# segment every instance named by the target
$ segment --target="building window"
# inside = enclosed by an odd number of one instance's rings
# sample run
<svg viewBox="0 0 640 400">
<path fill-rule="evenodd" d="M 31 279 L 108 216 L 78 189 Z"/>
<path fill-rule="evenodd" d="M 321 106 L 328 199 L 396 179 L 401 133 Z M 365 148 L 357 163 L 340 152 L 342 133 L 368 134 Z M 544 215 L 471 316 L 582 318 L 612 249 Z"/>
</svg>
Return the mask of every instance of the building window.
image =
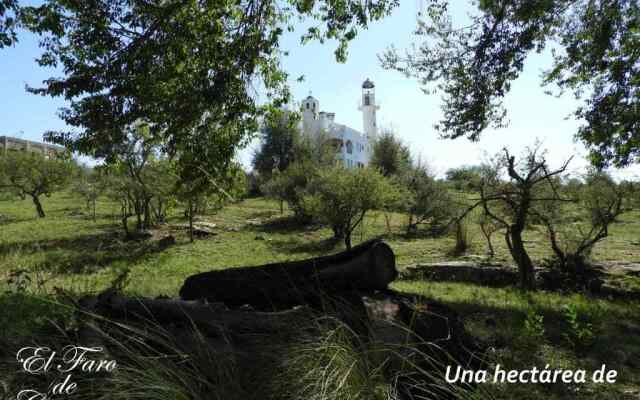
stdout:
<svg viewBox="0 0 640 400">
<path fill-rule="evenodd" d="M 353 152 L 353 146 L 351 141 L 347 141 L 346 145 L 346 149 L 348 154 L 352 154 Z"/>
<path fill-rule="evenodd" d="M 364 99 L 365 101 L 365 106 L 369 106 L 370 104 L 370 98 L 369 94 L 366 94 Z"/>
<path fill-rule="evenodd" d="M 310 107 L 309 103 L 306 103 L 306 108 L 309 109 Z"/>
</svg>

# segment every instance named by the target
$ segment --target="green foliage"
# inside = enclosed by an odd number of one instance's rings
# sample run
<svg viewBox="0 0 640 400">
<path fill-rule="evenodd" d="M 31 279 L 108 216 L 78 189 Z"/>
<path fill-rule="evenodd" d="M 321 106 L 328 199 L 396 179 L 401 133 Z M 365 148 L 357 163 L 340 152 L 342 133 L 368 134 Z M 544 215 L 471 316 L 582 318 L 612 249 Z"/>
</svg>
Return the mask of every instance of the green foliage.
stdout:
<svg viewBox="0 0 640 400">
<path fill-rule="evenodd" d="M 490 0 L 471 3 L 477 7 L 477 12 L 470 13 L 470 20 L 454 24 L 449 5 L 455 2 L 448 0 L 428 0 L 417 33 L 424 38 L 424 43 L 404 57 L 392 48 L 383 57 L 384 66 L 418 78 L 426 92 L 434 88 L 443 94 L 443 119 L 435 126 L 444 137 L 453 138 L 464 136 L 475 141 L 487 127 L 505 127 L 507 120 L 503 102 L 513 83 L 522 73 L 528 55 L 556 45 L 551 66 L 543 75 L 543 84 L 555 84 L 561 92 L 569 90 L 584 102 L 574 113 L 583 122 L 576 134 L 590 150 L 593 163 L 600 166 L 611 163 L 620 167 L 640 160 L 640 131 L 637 127 L 639 98 L 634 95 L 640 87 L 638 58 L 632 55 L 640 45 L 640 38 L 637 34 L 640 5 L 634 1 L 506 1 Z"/>
<path fill-rule="evenodd" d="M 335 321 L 336 328 L 324 327 L 320 336 L 304 342 L 293 344 L 289 350 L 291 356 L 284 362 L 278 376 L 274 381 L 274 392 L 284 399 L 337 400 L 349 399 L 376 400 L 388 399 L 388 391 L 393 389 L 385 382 L 383 364 L 368 359 L 371 355 L 364 352 L 364 343 L 359 343 L 357 335 L 341 322 Z"/>
<path fill-rule="evenodd" d="M 463 166 L 456 168 L 452 168 L 446 171 L 446 180 L 452 183 L 454 188 L 457 190 L 471 191 L 472 190 L 478 190 L 482 180 L 483 168 L 482 166 Z"/>
<path fill-rule="evenodd" d="M 540 150 L 540 144 L 534 146 L 528 148 L 519 159 L 509 153 L 508 149 L 504 148 L 502 153 L 498 153 L 490 163 L 484 166 L 480 189 L 480 199 L 469 210 L 481 206 L 486 218 L 490 218 L 495 225 L 491 230 L 505 229 L 505 239 L 510 252 L 520 272 L 521 286 L 526 289 L 532 289 L 535 283 L 534 276 L 533 263 L 529 255 L 523 239 L 523 234 L 536 220 L 544 218 L 542 210 L 554 210 L 558 203 L 564 201 L 557 189 L 558 178 L 567 170 L 570 159 L 556 169 L 549 168 L 545 152 Z"/>
<path fill-rule="evenodd" d="M 623 212 L 628 211 L 629 195 L 628 191 L 624 185 L 618 185 L 607 173 L 594 170 L 587 173 L 582 185 L 570 185 L 563 187 L 557 187 L 556 191 L 561 191 L 564 196 L 564 201 L 558 201 L 537 206 L 535 210 L 536 215 L 546 227 L 549 239 L 555 258 L 554 263 L 574 281 L 584 279 L 589 257 L 594 247 L 609 235 L 610 226 L 615 223 Z"/>
<path fill-rule="evenodd" d="M 453 235 L 455 240 L 455 244 L 453 249 L 451 250 L 451 254 L 455 256 L 459 256 L 467 252 L 470 246 L 470 240 L 469 236 L 468 225 L 464 218 L 455 222 L 453 226 Z"/>
<path fill-rule="evenodd" d="M 522 329 L 522 335 L 526 342 L 531 343 L 540 344 L 540 342 L 544 340 L 545 334 L 544 320 L 544 316 L 536 311 L 532 306 L 527 312 Z"/>
<path fill-rule="evenodd" d="M 381 174 L 372 168 L 365 168 L 347 169 L 341 166 L 337 166 L 332 168 L 321 171 L 311 183 L 311 193 L 305 201 L 310 214 L 331 227 L 334 233 L 334 237 L 344 239 L 347 248 L 351 247 L 351 234 L 362 222 L 366 213 L 372 210 L 382 209 L 394 201 L 394 197 L 398 194 L 397 189 Z"/>
<path fill-rule="evenodd" d="M 407 189 L 408 193 L 401 195 L 401 199 L 404 206 L 402 209 L 409 214 L 409 220 L 407 228 L 407 232 L 415 232 L 420 224 L 425 224 L 431 232 L 436 234 L 444 232 L 456 213 L 456 208 L 451 194 L 444 183 L 436 180 L 429 172 L 425 166 L 419 164 L 412 167 L 401 176 L 400 181 L 400 186 Z"/>
<path fill-rule="evenodd" d="M 379 169 L 382 174 L 387 177 L 394 175 L 400 175 L 405 171 L 411 167 L 411 155 L 407 146 L 390 130 L 384 132 L 378 137 L 373 146 L 370 163 L 370 166 Z"/>
<path fill-rule="evenodd" d="M 44 80 L 44 87 L 28 89 L 33 93 L 49 96 L 64 96 L 70 104 L 59 114 L 71 130 L 48 132 L 49 138 L 81 153 L 110 159 L 114 146 L 127 141 L 126 131 L 132 124 L 143 121 L 149 124 L 151 140 L 162 144 L 169 154 L 175 155 L 182 180 L 196 164 L 212 175 L 220 175 L 226 172 L 238 146 L 246 142 L 257 127 L 257 118 L 262 111 L 252 90 L 258 82 L 269 100 L 278 106 L 288 99 L 287 74 L 281 69 L 279 44 L 285 30 L 291 27 L 294 17 L 308 17 L 321 23 L 310 31 L 310 39 L 336 39 L 339 43 L 338 59 L 344 59 L 347 43 L 356 36 L 358 29 L 366 28 L 370 22 L 384 17 L 398 4 L 397 0 L 321 2 L 317 4 L 303 0 L 248 2 L 226 1 L 180 1 L 144 2 L 113 0 L 92 3 L 46 0 L 42 5 L 23 7 L 25 25 L 40 36 L 43 52 L 37 61 L 42 66 L 59 68 L 65 75 Z"/>
<path fill-rule="evenodd" d="M 308 160 L 304 161 L 294 162 L 288 169 L 281 173 L 278 172 L 272 175 L 271 180 L 264 184 L 262 188 L 265 193 L 270 197 L 287 203 L 289 207 L 293 212 L 296 220 L 301 223 L 306 223 L 311 221 L 312 217 L 310 213 L 310 208 L 307 204 L 308 200 L 307 194 L 310 187 L 311 183 L 320 172 L 319 165 Z"/>
<path fill-rule="evenodd" d="M 17 41 L 17 38 L 15 30 L 17 22 L 18 3 L 17 0 L 0 0 L 0 50 L 4 47 L 10 46 Z"/>
<path fill-rule="evenodd" d="M 40 201 L 40 195 L 49 196 L 53 193 L 62 189 L 68 184 L 71 178 L 74 165 L 72 161 L 64 157 L 46 157 L 39 153 L 16 151 L 10 151 L 0 157 L 0 190 L 7 191 L 22 198 L 31 197 L 39 217 L 46 217 Z"/>
<path fill-rule="evenodd" d="M 568 332 L 564 332 L 563 336 L 572 347 L 577 350 L 584 350 L 592 346 L 595 339 L 595 335 L 593 325 L 582 318 L 579 314 L 578 307 L 572 304 L 570 304 L 563 307 L 562 311 L 569 328 Z"/>
<path fill-rule="evenodd" d="M 254 153 L 252 162 L 253 170 L 257 172 L 263 179 L 268 180 L 275 169 L 282 173 L 296 158 L 297 152 L 301 138 L 301 134 L 297 128 L 297 118 L 288 113 L 279 110 L 271 113 L 265 117 L 261 131 L 262 140 L 260 148 Z"/>
<path fill-rule="evenodd" d="M 81 167 L 79 170 L 78 175 L 74 178 L 72 186 L 74 191 L 80 195 L 84 200 L 86 204 L 86 209 L 92 213 L 93 220 L 96 221 L 96 203 L 99 197 L 105 192 L 107 183 L 101 174 L 101 171 L 90 167 Z"/>
</svg>

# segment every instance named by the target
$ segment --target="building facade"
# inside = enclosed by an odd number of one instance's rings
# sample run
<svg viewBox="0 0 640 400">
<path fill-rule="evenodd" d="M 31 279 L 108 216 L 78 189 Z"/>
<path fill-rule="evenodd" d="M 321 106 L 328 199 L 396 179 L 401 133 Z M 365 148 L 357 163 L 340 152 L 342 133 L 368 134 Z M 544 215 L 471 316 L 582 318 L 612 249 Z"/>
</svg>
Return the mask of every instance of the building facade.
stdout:
<svg viewBox="0 0 640 400">
<path fill-rule="evenodd" d="M 373 144 L 377 137 L 376 112 L 379 108 L 375 100 L 375 84 L 368 79 L 362 85 L 362 96 L 359 108 L 362 112 L 363 122 L 363 128 L 362 132 L 342 124 L 335 122 L 335 112 L 320 111 L 320 102 L 310 95 L 302 102 L 302 114 L 301 129 L 304 134 L 311 135 L 326 135 L 336 148 L 337 153 L 336 157 L 348 168 L 368 166 L 371 156 Z"/>
<path fill-rule="evenodd" d="M 0 136 L 0 154 L 5 154 L 10 151 L 23 151 L 39 153 L 43 154 L 46 157 L 52 157 L 56 155 L 64 153 L 66 150 L 64 147 L 38 142 L 6 136 Z"/>
</svg>

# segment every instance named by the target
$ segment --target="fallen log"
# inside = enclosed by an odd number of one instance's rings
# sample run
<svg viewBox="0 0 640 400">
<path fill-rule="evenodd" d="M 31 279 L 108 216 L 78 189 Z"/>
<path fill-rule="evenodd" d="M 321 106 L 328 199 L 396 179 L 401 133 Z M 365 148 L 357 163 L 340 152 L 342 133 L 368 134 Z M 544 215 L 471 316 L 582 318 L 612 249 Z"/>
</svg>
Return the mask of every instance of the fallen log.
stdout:
<svg viewBox="0 0 640 400">
<path fill-rule="evenodd" d="M 145 342 L 145 349 L 154 348 L 161 354 L 175 352 L 177 348 L 194 359 L 209 354 L 227 357 L 237 363 L 237 371 L 250 371 L 246 377 L 238 378 L 247 384 L 257 381 L 270 383 L 275 372 L 287 366 L 300 349 L 299 344 L 315 340 L 326 340 L 326 333 L 340 327 L 340 316 L 336 314 L 327 315 L 305 306 L 277 312 L 261 312 L 227 309 L 224 304 L 170 299 L 151 299 L 126 297 L 114 291 L 107 291 L 96 298 L 86 307 L 95 313 L 108 317 L 115 329 L 122 326 L 119 322 L 135 326 L 132 332 L 148 332 L 141 335 Z M 384 360 L 384 372 L 390 382 L 394 382 L 401 399 L 423 398 L 430 393 L 438 393 L 438 398 L 447 399 L 450 389 L 441 385 L 447 365 L 461 365 L 468 369 L 480 369 L 484 367 L 483 360 L 477 356 L 483 351 L 466 332 L 458 315 L 449 307 L 421 296 L 403 294 L 390 290 L 372 292 L 360 298 L 364 308 L 350 311 L 349 316 L 361 318 L 359 323 L 366 326 L 366 338 L 354 332 L 354 351 L 362 352 L 363 358 L 373 350 L 379 359 Z M 345 332 L 352 332 L 352 321 L 341 319 L 348 328 Z M 129 330 L 119 333 L 106 329 L 118 337 L 127 336 Z M 117 345 L 112 351 L 119 352 Z"/>
<path fill-rule="evenodd" d="M 381 240 L 372 240 L 354 247 L 350 250 L 333 255 L 298 261 L 270 264 L 261 266 L 234 268 L 197 274 L 187 278 L 180 290 L 180 297 L 184 300 L 206 299 L 215 302 L 222 302 L 231 307 L 248 304 L 257 309 L 266 310 L 289 308 L 294 305 L 311 303 L 316 304 L 323 297 L 342 292 L 384 290 L 398 275 L 395 265 L 395 257 L 391 248 Z"/>
<path fill-rule="evenodd" d="M 279 312 L 256 312 L 240 310 L 230 310 L 222 303 L 206 303 L 198 301 L 188 301 L 172 299 L 155 299 L 126 297 L 113 290 L 108 290 L 98 296 L 85 306 L 86 311 L 90 311 L 109 318 L 127 322 L 141 323 L 149 325 L 165 326 L 169 324 L 188 329 L 196 329 L 209 336 L 218 337 L 224 337 L 231 334 L 239 335 L 246 334 L 277 334 L 285 332 L 298 325 L 300 321 L 308 320 L 312 314 L 309 308 L 302 306 Z"/>
</svg>

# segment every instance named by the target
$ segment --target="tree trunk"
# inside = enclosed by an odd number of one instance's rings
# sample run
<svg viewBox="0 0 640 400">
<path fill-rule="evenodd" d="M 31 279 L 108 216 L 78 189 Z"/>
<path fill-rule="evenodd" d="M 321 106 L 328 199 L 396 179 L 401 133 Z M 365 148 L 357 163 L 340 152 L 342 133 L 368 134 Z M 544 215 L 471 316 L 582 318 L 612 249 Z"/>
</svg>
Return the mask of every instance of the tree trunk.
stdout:
<svg viewBox="0 0 640 400">
<path fill-rule="evenodd" d="M 125 297 L 113 290 L 109 290 L 90 300 L 90 308 L 102 315 L 145 322 L 152 321 L 156 323 L 177 323 L 189 328 L 195 326 L 207 335 L 217 336 L 227 332 L 238 334 L 248 333 L 255 334 L 277 334 L 290 329 L 296 322 L 312 317 L 309 308 L 301 307 L 281 312 L 253 312 L 229 310 L 223 303 L 208 304 L 197 301 L 188 301 L 169 299 L 152 299 Z"/>
<path fill-rule="evenodd" d="M 486 240 L 489 252 L 490 257 L 492 257 L 495 255 L 494 246 L 493 248 L 491 237 L 493 233 L 486 225 L 481 223 L 480 225 L 481 231 Z"/>
<path fill-rule="evenodd" d="M 352 248 L 352 244 L 351 240 L 352 232 L 348 231 L 350 232 L 346 232 L 344 236 L 344 241 L 346 249 L 349 250 Z"/>
<path fill-rule="evenodd" d="M 41 204 L 41 203 L 37 194 L 31 194 L 32 200 L 36 208 L 37 213 L 39 218 L 45 218 L 45 213 Z"/>
<path fill-rule="evenodd" d="M 128 211 L 128 202 L 124 202 L 121 206 L 121 222 L 125 233 L 125 237 L 128 238 L 130 237 L 130 233 L 128 227 L 128 219 L 129 215 Z"/>
<path fill-rule="evenodd" d="M 143 205 L 144 218 L 144 222 L 143 223 L 144 229 L 149 229 L 151 226 L 150 202 L 152 200 L 149 198 L 145 198 Z"/>
<path fill-rule="evenodd" d="M 350 250 L 333 255 L 298 261 L 271 264 L 253 267 L 234 268 L 197 274 L 187 278 L 180 291 L 181 298 L 186 300 L 205 299 L 224 303 L 230 306 L 239 306 L 248 304 L 258 309 L 276 309 L 296 305 L 316 302 L 325 295 L 342 291 L 357 290 L 369 291 L 386 289 L 388 284 L 398 275 L 395 266 L 395 257 L 390 247 L 381 240 L 372 240 L 354 247 Z"/>
<path fill-rule="evenodd" d="M 522 239 L 522 230 L 512 228 L 511 233 L 511 254 L 518 267 L 520 275 L 520 284 L 522 289 L 527 290 L 532 290 L 535 286 L 535 280 L 533 264 L 524 246 L 524 243 Z"/>
<path fill-rule="evenodd" d="M 194 210 L 193 203 L 190 199 L 188 205 L 189 209 L 188 210 L 189 226 L 189 230 L 190 242 L 194 242 L 194 235 L 193 218 Z"/>
</svg>

